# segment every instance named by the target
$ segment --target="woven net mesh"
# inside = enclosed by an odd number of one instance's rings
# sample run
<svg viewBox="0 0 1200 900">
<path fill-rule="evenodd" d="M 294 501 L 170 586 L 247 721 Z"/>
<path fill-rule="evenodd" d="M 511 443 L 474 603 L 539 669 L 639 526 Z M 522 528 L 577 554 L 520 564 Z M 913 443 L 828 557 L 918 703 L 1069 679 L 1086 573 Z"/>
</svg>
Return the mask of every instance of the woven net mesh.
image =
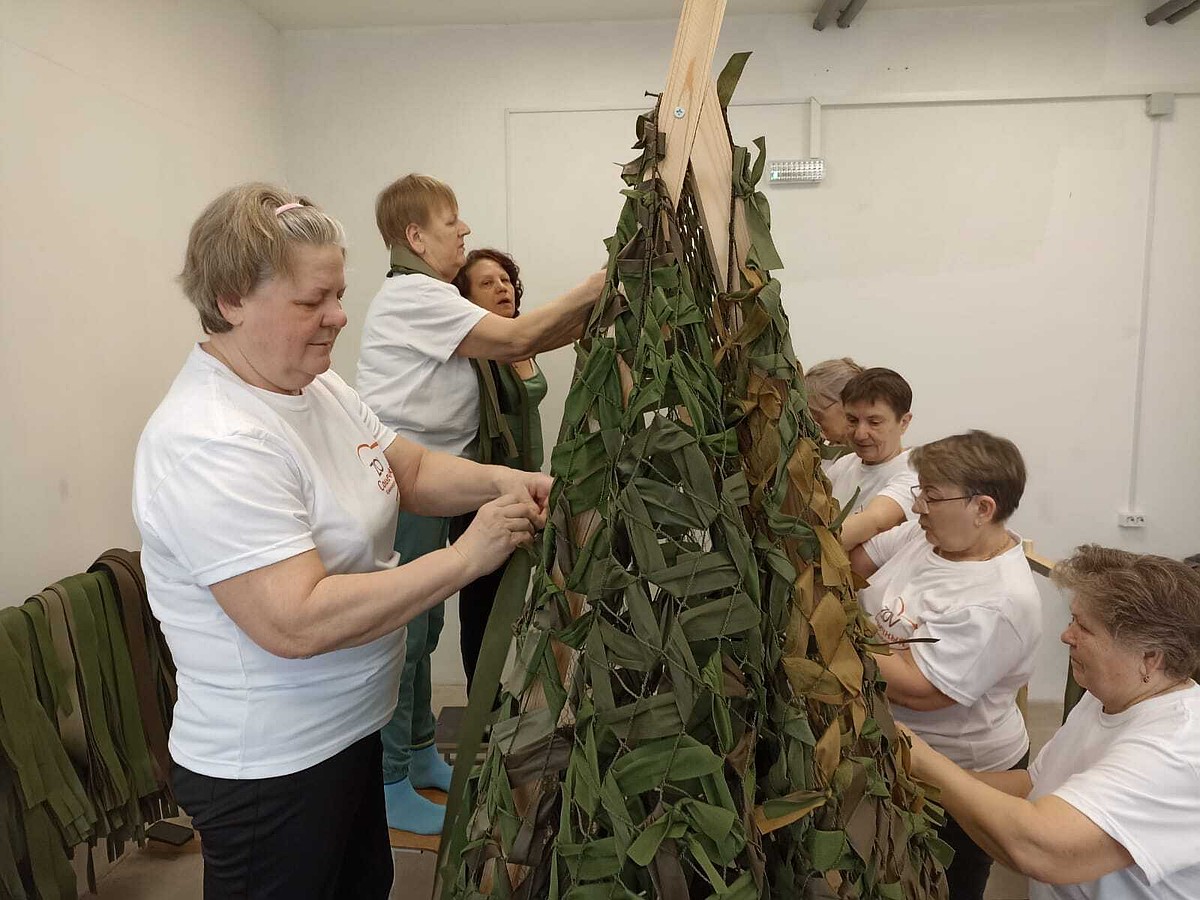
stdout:
<svg viewBox="0 0 1200 900">
<path fill-rule="evenodd" d="M 762 263 L 774 257 L 765 198 L 754 189 L 764 161 L 736 148 L 733 192 L 746 206 L 753 243 L 733 291 L 718 283 L 709 265 L 708 240 L 729 241 L 729 234 L 706 236 L 690 173 L 677 208 L 656 176 L 663 144 L 654 111 L 638 117 L 638 157 L 625 167 L 625 204 L 609 247 L 608 286 L 584 337 L 551 464 L 556 484 L 528 599 L 512 629 L 516 647 L 486 756 L 470 780 L 443 874 L 447 897 L 605 898 L 943 898 L 946 849 L 933 832 L 941 813 L 910 778 L 871 654 L 879 649 L 854 597 L 855 579 L 836 536 L 839 513 L 821 469 L 817 427 L 807 412 L 801 368 L 793 353 L 779 286 Z"/>
</svg>

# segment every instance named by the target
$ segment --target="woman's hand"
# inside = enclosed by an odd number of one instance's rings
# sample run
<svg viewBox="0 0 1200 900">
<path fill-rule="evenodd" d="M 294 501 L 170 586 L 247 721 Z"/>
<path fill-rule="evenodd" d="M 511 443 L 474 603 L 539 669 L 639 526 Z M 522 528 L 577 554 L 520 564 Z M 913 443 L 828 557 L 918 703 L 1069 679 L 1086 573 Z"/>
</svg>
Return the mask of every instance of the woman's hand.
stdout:
<svg viewBox="0 0 1200 900">
<path fill-rule="evenodd" d="M 518 317 L 510 319 L 492 314 L 485 315 L 462 340 L 455 351 L 456 356 L 491 360 L 501 363 L 512 363 L 528 359 L 537 354 L 564 346 L 580 338 L 593 308 L 600 298 L 606 283 L 606 272 L 602 270 L 595 273 L 559 297 Z"/>
<path fill-rule="evenodd" d="M 545 514 L 527 494 L 506 494 L 480 507 L 470 527 L 452 546 L 463 558 L 474 577 L 492 572 L 505 562 L 516 548 L 530 543 L 536 531 L 545 520 Z"/>
<path fill-rule="evenodd" d="M 503 495 L 513 495 L 530 499 L 537 507 L 540 517 L 535 520 L 535 524 L 538 529 L 544 527 L 547 513 L 549 497 L 553 482 L 551 477 L 540 472 L 528 472 L 516 469 L 502 468 L 497 475 L 498 494 Z"/>
</svg>

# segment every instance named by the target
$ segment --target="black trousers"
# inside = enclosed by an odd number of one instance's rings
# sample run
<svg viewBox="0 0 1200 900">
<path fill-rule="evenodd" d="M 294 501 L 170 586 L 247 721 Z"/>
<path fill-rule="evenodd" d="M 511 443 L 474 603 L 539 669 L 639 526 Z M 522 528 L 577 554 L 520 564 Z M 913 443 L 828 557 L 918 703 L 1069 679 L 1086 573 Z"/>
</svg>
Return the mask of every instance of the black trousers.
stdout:
<svg viewBox="0 0 1200 900">
<path fill-rule="evenodd" d="M 203 776 L 175 764 L 172 773 L 175 796 L 200 835 L 204 864 L 204 900 L 386 900 L 393 882 L 393 867 L 387 827 L 382 780 L 380 736 L 375 732 L 329 759 L 298 773 L 271 778 L 239 780 Z"/>
<path fill-rule="evenodd" d="M 495 571 L 485 575 L 465 586 L 459 591 L 460 649 L 469 693 L 478 661 L 488 621 L 505 568 L 503 564 Z M 470 513 L 453 519 L 450 525 L 450 542 L 454 541 L 464 533 L 473 521 L 475 513 Z"/>
<path fill-rule="evenodd" d="M 993 859 L 969 837 L 956 820 L 947 814 L 945 823 L 939 831 L 939 836 L 954 849 L 954 857 L 951 865 L 947 870 L 949 900 L 982 900 L 988 882 Z M 1029 753 L 1028 748 L 1025 754 L 1010 770 L 1028 769 Z"/>
</svg>

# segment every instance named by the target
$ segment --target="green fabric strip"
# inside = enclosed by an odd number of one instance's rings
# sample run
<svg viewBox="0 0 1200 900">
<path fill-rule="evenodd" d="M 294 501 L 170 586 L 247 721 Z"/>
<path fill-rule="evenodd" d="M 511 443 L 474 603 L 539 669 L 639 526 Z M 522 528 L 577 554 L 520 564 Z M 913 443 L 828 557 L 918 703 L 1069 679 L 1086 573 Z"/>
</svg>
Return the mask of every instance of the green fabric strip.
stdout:
<svg viewBox="0 0 1200 900">
<path fill-rule="evenodd" d="M 62 675 L 60 683 L 64 694 L 57 706 L 57 728 L 68 753 L 78 766 L 83 767 L 87 765 L 87 744 L 84 729 L 83 714 L 79 696 L 75 659 L 66 618 L 65 597 L 52 587 L 31 598 L 30 603 L 39 605 L 44 614 L 55 660 Z"/>
<path fill-rule="evenodd" d="M 423 274 L 440 281 L 445 281 L 424 260 L 407 247 L 402 245 L 394 245 L 389 248 L 391 273 L 396 274 Z"/>
<path fill-rule="evenodd" d="M 117 811 L 127 803 L 130 797 L 130 787 L 112 734 L 106 709 L 106 688 L 95 614 L 82 582 L 82 576 L 75 575 L 63 580 L 55 586 L 66 595 L 69 626 L 81 685 L 80 700 L 86 724 L 93 775 L 97 789 L 98 809 L 107 820 L 108 830 L 117 830 L 125 820 Z"/>
<path fill-rule="evenodd" d="M 169 649 L 150 608 L 140 564 L 140 554 L 116 548 L 106 551 L 88 571 L 96 571 L 98 566 L 104 566 L 114 575 L 121 601 L 127 634 L 140 625 L 145 641 L 153 685 L 154 701 L 147 701 L 147 709 L 157 705 L 157 713 L 143 713 L 143 722 L 156 718 L 161 724 L 161 734 L 155 744 L 155 736 L 151 734 L 151 747 L 160 761 L 164 783 L 171 766 L 166 745 L 176 699 L 175 668 Z"/>
<path fill-rule="evenodd" d="M 158 652 L 158 644 L 161 638 L 148 606 L 141 574 L 136 558 L 124 551 L 111 549 L 99 558 L 89 571 L 103 573 L 114 592 L 113 606 L 119 611 L 120 631 L 125 636 L 134 689 L 137 697 L 137 711 L 150 753 L 154 782 L 165 795 L 169 795 L 170 758 L 168 748 L 170 707 L 165 715 L 160 699 L 173 683 L 173 669 L 164 669 L 162 656 Z M 109 630 L 117 630 L 115 621 Z"/>
<path fill-rule="evenodd" d="M 42 802 L 47 797 L 47 787 L 43 780 L 36 750 L 40 722 L 46 719 L 37 697 L 27 629 L 24 618 L 16 607 L 0 608 L 0 684 L 5 692 L 0 697 L 4 731 L 2 745 L 7 756 L 16 769 L 21 790 L 27 804 L 31 805 Z"/>
<path fill-rule="evenodd" d="M 112 698 L 116 706 L 115 717 L 130 769 L 132 785 L 136 798 L 149 797 L 160 788 L 155 778 L 140 714 L 133 670 L 114 591 L 106 575 L 95 572 L 86 577 L 89 595 L 102 611 L 108 645 L 106 654 L 111 661 L 113 681 Z"/>
<path fill-rule="evenodd" d="M 0 768 L 14 777 L 0 786 L 0 805 L 3 809 L 3 836 L 0 840 L 27 856 L 35 894 L 42 897 L 76 896 L 74 873 L 66 860 L 66 845 L 83 837 L 83 829 L 89 827 L 82 788 L 56 734 L 54 727 L 37 695 L 37 680 L 32 670 L 34 659 L 33 637 L 25 615 L 17 608 L 0 609 L 0 756 Z M 0 883 L 11 885 L 11 873 L 0 872 Z"/>
<path fill-rule="evenodd" d="M 746 64 L 751 56 L 751 52 L 740 52 L 732 55 L 718 77 L 717 84 L 718 99 L 723 110 L 727 109 Z"/>
<path fill-rule="evenodd" d="M 522 460 L 522 455 L 502 409 L 500 389 L 498 385 L 500 365 L 488 360 L 470 359 L 476 375 L 480 393 L 480 423 L 478 435 L 478 461 L 484 464 L 507 464 L 511 461 Z"/>
<path fill-rule="evenodd" d="M 5 897 L 74 898 L 78 891 L 68 849 L 87 843 L 89 883 L 94 888 L 94 868 L 90 852 L 99 837 L 106 837 L 109 859 L 119 856 L 125 840 L 142 838 L 144 824 L 176 811 L 155 776 L 144 734 L 136 684 L 117 595 L 107 572 L 70 577 L 46 589 L 21 607 L 0 609 L 0 900 Z M 116 550 L 113 563 L 124 573 L 119 577 L 138 603 L 145 602 L 136 557 Z M 66 748 L 74 742 L 77 761 L 73 764 Z"/>
<path fill-rule="evenodd" d="M 0 753 L 0 900 L 27 900 L 28 894 L 24 881 L 18 867 L 18 861 L 25 859 L 26 854 L 23 829 L 19 827 L 19 802 L 13 772 L 4 756 Z"/>
<path fill-rule="evenodd" d="M 538 408 L 548 393 L 548 383 L 542 370 L 534 362 L 535 372 L 528 380 L 521 378 L 512 365 L 502 365 L 498 367 L 500 377 L 498 383 L 501 390 L 501 406 L 520 451 L 520 467 L 527 471 L 540 471 L 544 462 L 544 453 L 542 437 L 542 423 Z"/>
<path fill-rule="evenodd" d="M 492 707 L 512 642 L 513 628 L 525 602 L 534 557 L 527 550 L 519 549 L 509 561 L 497 590 L 495 601 L 487 623 L 466 712 L 459 729 L 457 754 L 447 801 L 445 821 L 440 848 L 438 869 L 442 872 L 442 897 L 446 900 L 451 896 L 457 862 L 465 842 L 465 828 L 460 819 L 470 809 L 466 804 L 467 782 L 481 746 L 486 727 L 492 716 Z"/>
</svg>

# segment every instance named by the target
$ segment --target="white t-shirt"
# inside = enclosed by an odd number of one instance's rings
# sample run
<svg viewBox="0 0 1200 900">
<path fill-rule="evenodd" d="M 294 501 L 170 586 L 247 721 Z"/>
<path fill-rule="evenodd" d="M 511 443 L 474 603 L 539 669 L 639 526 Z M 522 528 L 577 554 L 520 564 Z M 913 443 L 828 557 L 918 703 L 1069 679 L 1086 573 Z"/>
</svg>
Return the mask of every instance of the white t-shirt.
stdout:
<svg viewBox="0 0 1200 900">
<path fill-rule="evenodd" d="M 140 437 L 135 461 L 133 509 L 143 541 L 142 559 L 151 607 L 161 626 L 176 665 L 178 694 L 169 743 L 172 759 L 196 773 L 230 779 L 266 778 L 297 772 L 325 760 L 383 726 L 394 710 L 404 652 L 404 628 L 363 646 L 330 652 L 306 659 L 283 659 L 261 648 L 227 616 L 210 591 L 210 585 L 315 549 L 330 574 L 368 573 L 396 566 L 393 544 L 398 512 L 398 488 L 383 451 L 395 437 L 334 372 L 319 376 L 296 397 L 253 388 L 197 345 Z"/>
<path fill-rule="evenodd" d="M 1078 810 L 1129 851 L 1135 864 L 1086 884 L 1048 885 L 1030 880 L 1030 900 L 1197 900 L 1200 896 L 1200 688 L 1194 684 L 1186 689 L 1146 700 L 1112 716 L 1103 713 L 1100 701 L 1085 693 L 1064 724 L 1039 754 L 1029 772 L 1033 783 L 1030 801 L 1053 793 Z"/>
<path fill-rule="evenodd" d="M 851 514 L 861 513 L 875 496 L 888 497 L 899 505 L 907 520 L 912 520 L 917 516 L 912 510 L 913 499 L 911 488 L 918 483 L 917 473 L 909 465 L 911 450 L 905 450 L 888 462 L 868 466 L 854 453 L 849 453 L 832 462 L 827 470 L 827 475 L 831 483 L 832 493 L 843 510 L 854 495 L 856 489 L 860 489 Z"/>
<path fill-rule="evenodd" d="M 880 640 L 893 641 L 915 637 L 936 638 L 938 642 L 909 644 L 916 666 L 934 686 L 955 701 L 955 705 L 932 711 L 916 711 L 894 704 L 893 715 L 964 769 L 1001 772 L 1019 762 L 1029 743 L 1024 721 L 1016 704 L 1016 691 L 1029 681 L 1042 631 L 1041 600 L 1017 535 L 1015 547 L 988 561 L 949 561 L 936 554 L 917 522 L 908 522 L 874 537 L 862 546 L 879 568 L 858 596 L 862 608 L 878 628 Z"/>
<path fill-rule="evenodd" d="M 470 359 L 453 355 L 461 342 L 488 312 L 460 295 L 454 286 L 420 273 L 388 277 L 370 305 L 365 320 L 355 384 L 364 401 L 390 429 L 426 448 L 461 457 L 475 438 L 479 428 L 479 387 Z"/>
</svg>

